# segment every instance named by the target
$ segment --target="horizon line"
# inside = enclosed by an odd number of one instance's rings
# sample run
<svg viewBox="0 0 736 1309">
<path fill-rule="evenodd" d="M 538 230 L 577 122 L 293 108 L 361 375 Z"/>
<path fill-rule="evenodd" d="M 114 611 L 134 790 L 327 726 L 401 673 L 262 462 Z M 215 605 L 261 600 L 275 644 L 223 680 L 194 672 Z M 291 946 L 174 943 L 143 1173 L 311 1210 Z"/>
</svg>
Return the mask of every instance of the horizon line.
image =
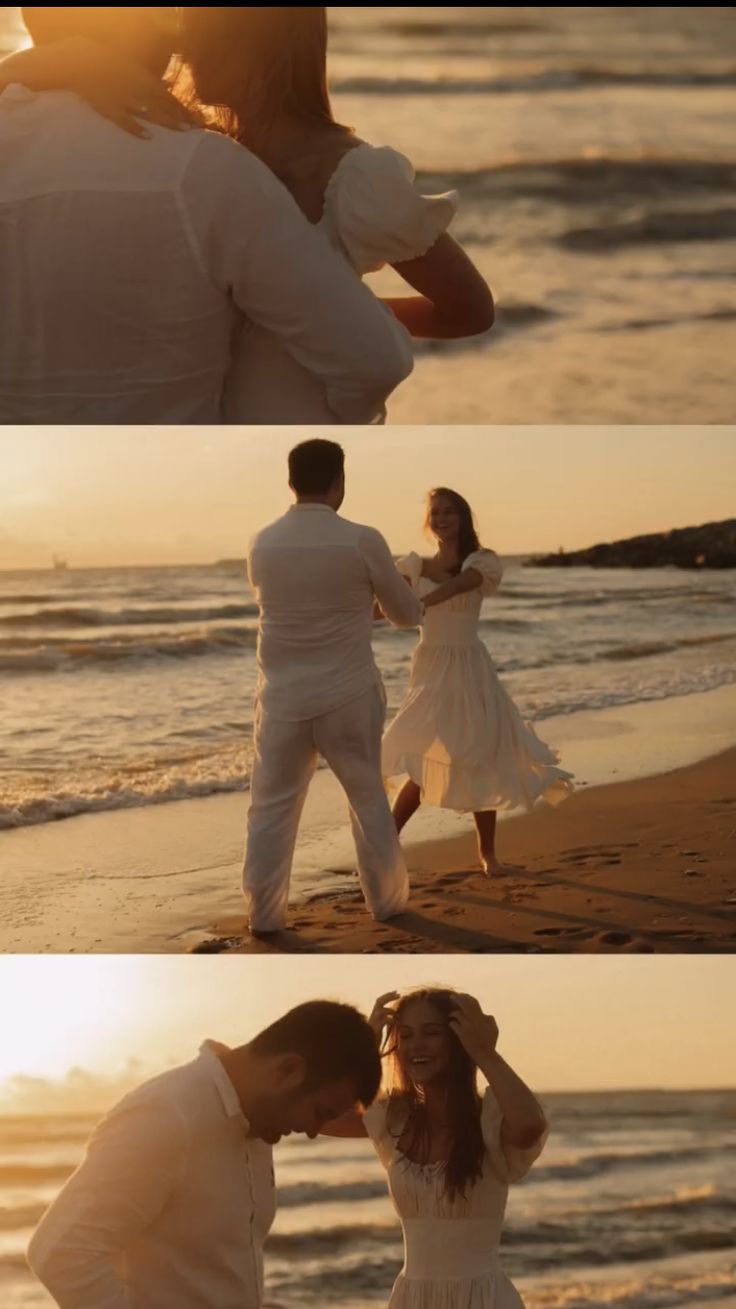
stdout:
<svg viewBox="0 0 736 1309">
<path fill-rule="evenodd" d="M 723 1086 L 690 1087 L 655 1086 L 651 1087 L 634 1086 L 618 1087 L 537 1089 L 534 1093 L 542 1097 L 549 1096 L 662 1095 L 703 1095 L 736 1094 L 736 1083 Z M 0 1118 L 22 1116 L 27 1117 L 46 1116 L 49 1111 L 57 1116 L 72 1116 L 87 1112 L 100 1112 L 95 1108 L 55 1108 L 51 1105 L 48 1112 L 41 1109 L 4 1108 L 0 1103 Z M 18 1078 L 33 1078 L 33 1074 L 14 1073 L 6 1081 L 6 1085 Z M 159 1075 L 153 1072 L 141 1080 L 135 1082 L 135 1086 L 140 1086 Z M 50 1087 L 61 1088 L 65 1085 L 64 1081 L 55 1082 L 48 1079 L 43 1079 Z M 111 1083 L 100 1082 L 100 1089 L 114 1089 Z M 180 1065 L 174 1063 L 168 1071 Z M 0 1096 L 2 1093 L 2 1084 L 0 1084 Z M 119 1080 L 124 1083 L 125 1078 Z"/>
</svg>

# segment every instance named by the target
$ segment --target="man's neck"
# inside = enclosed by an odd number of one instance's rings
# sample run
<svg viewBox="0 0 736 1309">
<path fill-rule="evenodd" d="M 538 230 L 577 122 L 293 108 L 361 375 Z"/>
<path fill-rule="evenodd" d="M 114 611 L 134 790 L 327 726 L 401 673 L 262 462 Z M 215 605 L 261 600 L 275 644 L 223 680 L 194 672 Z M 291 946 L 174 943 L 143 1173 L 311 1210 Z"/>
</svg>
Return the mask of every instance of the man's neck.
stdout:
<svg viewBox="0 0 736 1309">
<path fill-rule="evenodd" d="M 330 503 L 328 498 L 321 496 L 305 496 L 297 496 L 296 503 L 297 506 L 306 505 L 320 505 L 329 508 L 334 508 Z"/>
</svg>

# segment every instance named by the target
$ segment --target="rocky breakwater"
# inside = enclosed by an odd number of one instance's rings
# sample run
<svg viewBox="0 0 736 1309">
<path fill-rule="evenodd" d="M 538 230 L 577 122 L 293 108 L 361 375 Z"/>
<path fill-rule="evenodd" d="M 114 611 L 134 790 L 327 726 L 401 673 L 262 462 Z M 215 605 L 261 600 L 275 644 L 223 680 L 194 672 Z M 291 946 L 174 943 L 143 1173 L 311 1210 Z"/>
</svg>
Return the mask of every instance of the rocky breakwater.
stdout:
<svg viewBox="0 0 736 1309">
<path fill-rule="evenodd" d="M 623 540 L 596 544 L 585 549 L 567 552 L 562 549 L 555 553 L 534 557 L 526 561 L 526 566 L 545 567 L 644 568 L 675 567 L 686 569 L 711 569 L 736 568 L 736 518 L 723 521 L 634 537 Z"/>
</svg>

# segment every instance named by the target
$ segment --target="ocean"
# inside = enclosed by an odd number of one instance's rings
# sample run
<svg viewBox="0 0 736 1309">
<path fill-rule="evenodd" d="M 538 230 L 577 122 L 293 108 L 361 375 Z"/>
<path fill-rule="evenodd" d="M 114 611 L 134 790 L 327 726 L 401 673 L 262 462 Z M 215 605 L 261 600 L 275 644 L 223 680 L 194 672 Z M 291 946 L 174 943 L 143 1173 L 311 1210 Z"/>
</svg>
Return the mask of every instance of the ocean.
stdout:
<svg viewBox="0 0 736 1309">
<path fill-rule="evenodd" d="M 3 710 L 0 755 L 0 829 L 42 823 L 66 816 L 245 789 L 248 784 L 256 671 L 255 657 L 257 610 L 240 561 L 225 561 L 211 566 L 49 570 L 0 573 L 0 704 Z M 547 718 L 710 690 L 736 681 L 736 574 L 724 571 L 546 569 L 525 567 L 522 558 L 508 559 L 502 590 L 482 607 L 481 632 L 505 684 L 525 714 L 543 726 Z M 375 626 L 374 650 L 387 691 L 389 714 L 399 706 L 406 687 L 416 633 Z"/>
<path fill-rule="evenodd" d="M 528 1309 L 667 1309 L 736 1306 L 736 1172 L 736 1091 L 565 1094 L 542 1097 L 554 1128 L 547 1149 L 526 1180 L 511 1191 L 501 1255 L 504 1267 L 520 1291 Z M 279 1211 L 267 1248 L 267 1306 L 271 1309 L 299 1309 L 316 1303 L 343 1309 L 371 1309 L 386 1304 L 392 1282 L 401 1265 L 401 1239 L 381 1171 L 369 1142 L 308 1140 L 289 1140 L 275 1150 Z M 23 1252 L 34 1225 L 79 1158 L 94 1119 L 81 1116 L 0 1117 L 0 1296 L 4 1309 L 50 1309 L 52 1301 L 25 1268 Z"/>
<path fill-rule="evenodd" d="M 393 146 L 412 159 L 425 194 L 457 189 L 462 203 L 453 230 L 494 289 L 499 308 L 497 325 L 489 337 L 464 342 L 418 344 L 416 373 L 391 402 L 391 421 L 416 423 L 731 422 L 736 260 L 734 111 L 736 62 L 736 8 L 703 6 L 433 7 L 338 7 L 330 10 L 330 77 L 337 117 L 373 144 Z M 0 9 L 0 52 L 21 40 L 17 8 Z M 370 280 L 379 292 L 395 293 L 403 286 L 391 273 Z"/>
</svg>

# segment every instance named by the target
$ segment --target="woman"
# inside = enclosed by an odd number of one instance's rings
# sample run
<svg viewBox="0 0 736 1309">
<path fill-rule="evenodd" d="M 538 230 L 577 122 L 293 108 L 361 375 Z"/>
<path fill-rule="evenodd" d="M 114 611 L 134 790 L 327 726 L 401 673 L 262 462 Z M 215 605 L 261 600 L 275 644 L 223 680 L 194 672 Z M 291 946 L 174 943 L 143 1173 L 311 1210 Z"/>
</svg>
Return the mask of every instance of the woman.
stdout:
<svg viewBox="0 0 736 1309">
<path fill-rule="evenodd" d="M 394 803 L 394 816 L 399 833 L 422 803 L 474 814 L 481 860 L 486 875 L 501 875 L 510 870 L 498 861 L 495 849 L 497 809 L 532 806 L 539 797 L 556 803 L 570 791 L 570 775 L 557 767 L 557 755 L 537 737 L 531 725 L 525 722 L 501 683 L 478 630 L 482 599 L 496 592 L 503 570 L 495 552 L 481 548 L 468 502 L 455 491 L 443 487 L 430 491 L 425 525 L 437 541 L 437 552 L 429 559 L 413 553 L 399 560 L 397 565 L 425 604 L 426 615 L 421 638 L 413 657 L 410 684 L 405 700 L 385 733 L 383 747 L 383 771 L 387 779 L 409 774 Z"/>
<path fill-rule="evenodd" d="M 493 1018 L 484 1015 L 476 999 L 447 990 L 426 989 L 399 997 L 395 991 L 378 998 L 370 1022 L 390 1061 L 390 1088 L 366 1112 L 347 1116 L 322 1129 L 328 1136 L 369 1136 L 387 1173 L 392 1201 L 404 1228 L 405 1261 L 390 1298 L 389 1309 L 519 1309 L 522 1302 L 500 1266 L 498 1252 L 509 1183 L 521 1179 L 542 1150 L 548 1129 L 544 1113 L 530 1090 L 497 1052 L 498 1028 Z M 477 1086 L 478 1069 L 489 1083 L 482 1096 Z"/>
<path fill-rule="evenodd" d="M 334 119 L 326 83 L 327 24 L 325 7 L 185 7 L 181 10 L 183 67 L 174 80 L 174 92 L 196 117 L 228 133 L 259 156 L 285 184 L 307 217 L 360 276 L 390 264 L 418 294 L 384 302 L 414 338 L 448 339 L 478 334 L 491 327 L 494 313 L 492 295 L 475 267 L 446 230 L 457 208 L 456 193 L 424 198 L 415 188 L 412 164 L 393 149 L 372 147 Z M 139 67 L 100 61 L 93 42 L 76 40 L 17 54 L 0 64 L 0 90 L 12 80 L 40 89 L 60 88 L 76 90 L 104 115 L 135 134 L 146 135 L 140 117 L 169 126 L 181 125 L 186 116 L 162 83 Z M 265 331 L 245 325 L 236 343 L 224 414 L 228 422 L 333 422 L 320 387 Z"/>
</svg>

